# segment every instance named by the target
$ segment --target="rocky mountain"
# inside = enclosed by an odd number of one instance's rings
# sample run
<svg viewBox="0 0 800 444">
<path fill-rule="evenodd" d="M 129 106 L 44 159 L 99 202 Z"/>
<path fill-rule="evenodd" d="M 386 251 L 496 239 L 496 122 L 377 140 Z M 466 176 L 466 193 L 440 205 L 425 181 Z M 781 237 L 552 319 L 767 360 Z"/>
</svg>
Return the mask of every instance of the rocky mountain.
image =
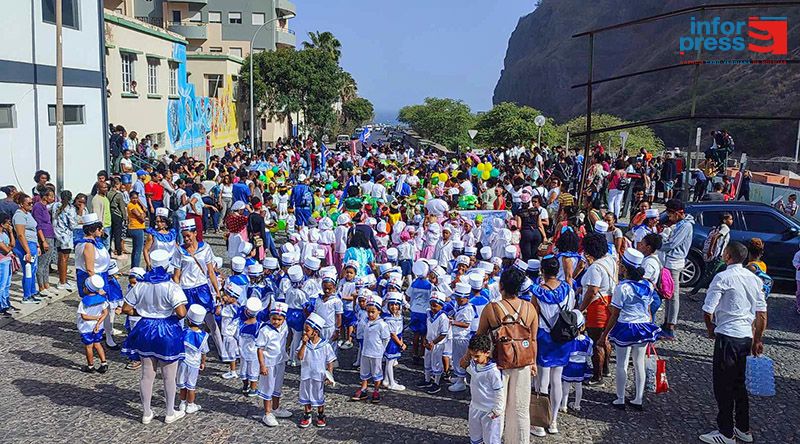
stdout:
<svg viewBox="0 0 800 444">
<path fill-rule="evenodd" d="M 511 102 L 534 107 L 562 122 L 586 112 L 586 88 L 570 88 L 575 84 L 586 82 L 588 77 L 588 37 L 572 38 L 572 34 L 689 7 L 710 3 L 687 0 L 541 0 L 535 11 L 521 18 L 509 41 L 503 71 L 494 91 L 493 103 Z M 800 59 L 800 6 L 777 8 L 754 8 L 707 11 L 684 15 L 599 34 L 594 37 L 594 80 L 694 60 L 697 53 L 692 51 L 679 52 L 680 38 L 690 36 L 692 16 L 697 21 L 748 21 L 749 16 L 788 17 L 788 56 L 761 55 L 750 51 L 702 51 L 702 60 L 717 61 L 736 59 Z M 698 75 L 696 113 L 710 115 L 730 114 L 743 115 L 800 116 L 800 64 L 720 64 L 701 64 Z M 611 113 L 628 120 L 641 120 L 689 113 L 695 66 L 687 66 L 598 85 L 593 90 L 593 112 Z M 793 155 L 798 121 L 699 121 L 676 122 L 652 127 L 668 146 L 694 145 L 695 126 L 703 126 L 704 132 L 703 148 L 710 144 L 709 130 L 725 127 L 735 137 L 737 149 L 756 157 Z M 745 42 L 751 41 L 745 25 L 743 34 Z"/>
</svg>

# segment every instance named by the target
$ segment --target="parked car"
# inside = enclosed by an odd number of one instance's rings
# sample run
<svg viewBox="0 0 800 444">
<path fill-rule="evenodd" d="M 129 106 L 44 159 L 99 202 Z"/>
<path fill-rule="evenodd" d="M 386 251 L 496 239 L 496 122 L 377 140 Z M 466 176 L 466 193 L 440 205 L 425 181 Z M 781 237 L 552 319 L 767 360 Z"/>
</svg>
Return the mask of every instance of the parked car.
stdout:
<svg viewBox="0 0 800 444">
<path fill-rule="evenodd" d="M 686 212 L 695 218 L 692 245 L 681 279 L 681 286 L 685 288 L 694 285 L 702 273 L 705 264 L 702 258 L 702 248 L 710 230 L 719 224 L 722 213 L 732 213 L 734 222 L 730 234 L 730 240 L 746 243 L 752 238 L 761 238 L 765 244 L 764 261 L 767 265 L 769 275 L 775 280 L 795 280 L 795 271 L 791 260 L 800 247 L 800 222 L 782 213 L 773 207 L 762 203 L 736 201 L 732 202 L 699 202 L 687 204 Z"/>
<path fill-rule="evenodd" d="M 350 136 L 346 135 L 338 135 L 336 141 L 336 148 L 339 149 L 345 149 L 348 147 L 350 140 Z"/>
</svg>

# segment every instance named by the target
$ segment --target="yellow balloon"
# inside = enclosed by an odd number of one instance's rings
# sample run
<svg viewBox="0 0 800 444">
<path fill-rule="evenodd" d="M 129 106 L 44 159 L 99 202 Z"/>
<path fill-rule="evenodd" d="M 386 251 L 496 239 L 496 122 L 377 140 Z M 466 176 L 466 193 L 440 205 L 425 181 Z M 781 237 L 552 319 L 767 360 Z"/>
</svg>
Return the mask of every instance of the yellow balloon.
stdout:
<svg viewBox="0 0 800 444">
<path fill-rule="evenodd" d="M 479 171 L 484 171 L 485 167 L 485 164 L 482 162 L 478 164 L 477 167 Z"/>
<path fill-rule="evenodd" d="M 481 178 L 484 180 L 488 180 L 490 177 L 490 171 L 488 171 L 484 170 L 481 175 Z"/>
<path fill-rule="evenodd" d="M 485 162 L 485 167 L 484 171 L 489 171 L 490 173 L 493 168 L 493 164 L 492 166 L 491 162 L 487 162 L 486 164 Z"/>
<path fill-rule="evenodd" d="M 273 178 L 275 174 L 272 170 L 268 170 L 266 173 L 266 176 L 271 179 L 272 178 Z"/>
<path fill-rule="evenodd" d="M 439 177 L 441 182 L 445 182 L 447 181 L 449 177 L 448 177 L 447 173 L 440 173 Z"/>
</svg>

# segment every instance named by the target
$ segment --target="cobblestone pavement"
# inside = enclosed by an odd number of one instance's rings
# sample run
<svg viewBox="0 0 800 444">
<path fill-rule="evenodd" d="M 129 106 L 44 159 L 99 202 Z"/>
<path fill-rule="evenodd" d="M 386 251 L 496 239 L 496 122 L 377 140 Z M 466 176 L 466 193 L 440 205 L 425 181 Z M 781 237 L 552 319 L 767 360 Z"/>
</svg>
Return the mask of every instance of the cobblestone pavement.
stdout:
<svg viewBox="0 0 800 444">
<path fill-rule="evenodd" d="M 295 422 L 301 408 L 297 403 L 298 369 L 289 369 L 284 389 L 284 404 L 294 412 L 293 420 L 280 420 L 280 426 L 271 430 L 260 423 L 261 402 L 240 396 L 238 380 L 228 382 L 218 377 L 224 370 L 220 362 L 213 358 L 199 380 L 198 402 L 204 409 L 171 426 L 163 424 L 164 402 L 158 380 L 153 403 L 157 418 L 151 425 L 142 426 L 138 389 L 138 372 L 124 369 L 125 360 L 115 351 L 110 352 L 111 371 L 105 375 L 81 373 L 78 369 L 84 362 L 80 339 L 75 329 L 77 296 L 71 295 L 0 327 L 0 384 L 3 402 L 0 411 L 0 441 L 5 442 L 177 442 L 183 440 L 194 442 L 409 442 L 468 442 L 466 419 L 469 396 L 465 393 L 454 395 L 445 390 L 433 397 L 414 389 L 422 370 L 402 359 L 396 377 L 411 388 L 403 393 L 385 393 L 381 405 L 348 402 L 359 376 L 352 367 L 353 351 L 342 354 L 341 367 L 335 371 L 339 386 L 327 392 L 328 428 L 299 430 Z M 669 360 L 667 365 L 671 391 L 661 395 L 647 394 L 644 413 L 616 411 L 605 405 L 613 399 L 611 381 L 601 388 L 585 388 L 582 413 L 560 415 L 559 424 L 560 434 L 541 438 L 532 437 L 532 442 L 569 443 L 606 442 L 697 442 L 697 435 L 715 428 L 715 406 L 711 389 L 711 365 L 712 341 L 705 338 L 699 303 L 685 301 L 680 315 L 684 321 L 676 342 L 659 343 L 661 355 Z M 757 442 L 798 442 L 797 425 L 800 421 L 797 401 L 800 397 L 800 334 L 792 296 L 774 295 L 769 300 L 769 325 L 764 351 L 776 361 L 777 396 L 770 398 L 751 398 L 752 425 Z M 217 251 L 223 251 L 220 239 L 211 239 Z"/>
</svg>

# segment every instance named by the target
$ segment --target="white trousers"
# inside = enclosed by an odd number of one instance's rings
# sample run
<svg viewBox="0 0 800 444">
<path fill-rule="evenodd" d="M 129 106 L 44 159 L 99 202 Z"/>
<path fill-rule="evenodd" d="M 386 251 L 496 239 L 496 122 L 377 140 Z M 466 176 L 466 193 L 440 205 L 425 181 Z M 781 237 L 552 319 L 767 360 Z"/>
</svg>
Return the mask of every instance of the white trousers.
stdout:
<svg viewBox="0 0 800 444">
<path fill-rule="evenodd" d="M 477 443 L 492 444 L 500 444 L 501 428 L 501 421 L 502 417 L 491 418 L 491 412 L 487 412 L 476 409 L 470 406 L 469 410 L 468 423 L 470 442 L 473 444 Z"/>
<path fill-rule="evenodd" d="M 501 422 L 501 432 L 504 443 L 530 444 L 530 422 L 531 370 L 530 366 L 517 369 L 502 370 L 503 388 L 500 407 L 504 413 Z"/>
</svg>

